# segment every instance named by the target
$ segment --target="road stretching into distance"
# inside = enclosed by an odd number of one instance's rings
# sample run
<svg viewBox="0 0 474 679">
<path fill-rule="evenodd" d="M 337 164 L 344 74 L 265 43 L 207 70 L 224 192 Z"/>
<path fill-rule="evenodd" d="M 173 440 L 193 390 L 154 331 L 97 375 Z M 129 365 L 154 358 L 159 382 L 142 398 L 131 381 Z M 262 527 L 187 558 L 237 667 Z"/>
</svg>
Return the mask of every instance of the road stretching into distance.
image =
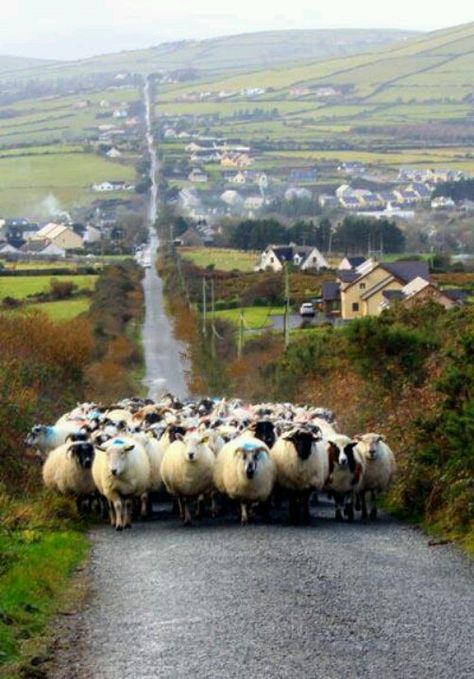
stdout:
<svg viewBox="0 0 474 679">
<path fill-rule="evenodd" d="M 310 526 L 290 528 L 285 514 L 278 514 L 273 525 L 256 524 L 241 529 L 235 516 L 213 520 L 207 518 L 193 528 L 183 528 L 168 506 L 161 504 L 155 521 L 134 524 L 133 530 L 118 534 L 105 524 L 92 532 L 92 556 L 88 571 L 88 593 L 83 609 L 59 623 L 58 653 L 47 675 L 53 679 L 346 679 L 422 679 L 447 678 L 466 679 L 474 676 L 474 565 L 455 546 L 430 546 L 425 534 L 383 515 L 378 522 L 335 523 L 332 505 L 313 506 Z M 182 348 L 175 342 L 164 309 L 162 286 L 153 266 L 145 272 L 146 317 L 144 335 L 147 385 L 152 398 L 167 389 L 184 396 L 186 389 L 181 357 Z M 151 131 L 151 104 L 147 90 L 148 139 L 154 179 L 157 168 Z M 150 210 L 150 223 L 155 222 L 156 187 Z M 150 256 L 154 256 L 158 243 L 154 235 L 150 242 Z"/>
</svg>

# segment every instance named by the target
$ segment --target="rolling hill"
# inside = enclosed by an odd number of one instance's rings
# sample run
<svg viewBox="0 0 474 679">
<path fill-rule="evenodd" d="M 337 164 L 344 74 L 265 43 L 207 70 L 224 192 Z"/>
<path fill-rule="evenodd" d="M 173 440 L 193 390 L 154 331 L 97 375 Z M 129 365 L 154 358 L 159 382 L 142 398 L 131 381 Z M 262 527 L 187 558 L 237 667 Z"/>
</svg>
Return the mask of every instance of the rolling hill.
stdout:
<svg viewBox="0 0 474 679">
<path fill-rule="evenodd" d="M 242 89 L 252 87 L 271 88 L 272 92 L 261 98 L 266 99 L 289 96 L 289 90 L 296 87 L 302 92 L 298 99 L 314 99 L 312 91 L 322 87 L 332 87 L 346 103 L 385 103 L 426 102 L 436 100 L 468 101 L 474 94 L 474 84 L 472 78 L 474 71 L 474 22 L 438 31 L 410 39 L 404 39 L 395 45 L 390 45 L 382 49 L 295 66 L 276 66 L 251 73 L 207 82 L 206 88 L 214 91 Z M 173 88 L 164 99 L 192 92 L 194 87 Z"/>
<path fill-rule="evenodd" d="M 3 77 L 9 74 L 13 74 L 18 75 L 18 72 L 31 69 L 41 68 L 45 66 L 51 66 L 58 63 L 50 60 L 36 59 L 25 57 L 21 57 L 6 55 L 0 55 L 0 77 Z"/>
<path fill-rule="evenodd" d="M 272 67 L 277 64 L 291 64 L 345 56 L 382 47 L 418 35 L 414 32 L 397 30 L 376 30 L 349 29 L 345 30 L 302 30 L 272 31 L 237 35 L 205 40 L 193 40 L 165 43 L 147 49 L 107 54 L 77 61 L 57 62 L 37 66 L 33 63 L 20 74 L 22 78 L 45 80 L 55 78 L 69 78 L 91 74 L 114 74 L 122 72 L 148 73 L 159 70 L 173 70 L 193 67 L 200 75 L 214 76 Z M 17 75 L 12 73 L 3 74 L 0 61 L 0 81 L 5 81 Z"/>
</svg>

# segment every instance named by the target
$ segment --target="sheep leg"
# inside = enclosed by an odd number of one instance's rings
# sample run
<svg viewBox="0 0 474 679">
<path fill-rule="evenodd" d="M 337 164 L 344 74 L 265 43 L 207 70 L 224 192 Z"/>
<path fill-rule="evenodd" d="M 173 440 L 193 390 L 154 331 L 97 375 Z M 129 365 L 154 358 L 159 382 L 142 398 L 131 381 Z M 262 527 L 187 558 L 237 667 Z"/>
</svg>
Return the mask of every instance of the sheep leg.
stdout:
<svg viewBox="0 0 474 679">
<path fill-rule="evenodd" d="M 372 489 L 371 494 L 371 505 L 370 516 L 370 520 L 376 520 L 377 516 L 377 500 L 376 491 Z"/>
<path fill-rule="evenodd" d="M 357 493 L 356 496 L 355 507 L 356 511 L 361 511 L 362 505 L 362 493 Z"/>
<path fill-rule="evenodd" d="M 310 521 L 310 512 L 309 503 L 311 494 L 311 490 L 303 490 L 300 495 L 300 505 L 302 521 L 304 524 L 308 524 Z"/>
<path fill-rule="evenodd" d="M 205 496 L 202 494 L 198 497 L 196 505 L 195 519 L 200 520 L 201 520 L 204 514 Z"/>
<path fill-rule="evenodd" d="M 111 499 L 111 501 L 115 515 L 115 528 L 118 532 L 123 530 L 123 503 L 121 498 L 117 493 Z"/>
<path fill-rule="evenodd" d="M 133 500 L 130 498 L 125 498 L 123 504 L 123 520 L 124 528 L 131 529 L 132 527 L 132 512 Z"/>
<path fill-rule="evenodd" d="M 270 496 L 267 500 L 263 501 L 260 505 L 260 512 L 263 520 L 267 523 L 271 523 L 271 499 Z"/>
<path fill-rule="evenodd" d="M 296 525 L 299 523 L 300 516 L 298 499 L 296 491 L 289 491 L 289 516 L 291 524 Z"/>
<path fill-rule="evenodd" d="M 216 493 L 214 490 L 211 494 L 211 516 L 212 518 L 216 518 L 219 514 L 219 509 L 218 504 L 216 501 Z"/>
<path fill-rule="evenodd" d="M 188 526 L 192 525 L 192 518 L 191 513 L 189 509 L 188 503 L 186 499 L 182 500 L 184 511 L 184 526 Z"/>
<path fill-rule="evenodd" d="M 185 511 L 183 502 L 181 498 L 179 496 L 177 499 L 179 514 L 180 519 L 183 521 L 184 521 L 185 517 Z"/>
<path fill-rule="evenodd" d="M 248 524 L 248 513 L 247 504 L 245 503 L 241 503 L 240 508 L 241 506 L 241 525 L 244 526 Z"/>
<path fill-rule="evenodd" d="M 336 521 L 341 522 L 343 521 L 342 509 L 343 503 L 343 497 L 344 496 L 339 493 L 333 493 L 333 497 L 335 502 L 336 508 L 335 517 Z"/>
<path fill-rule="evenodd" d="M 145 520 L 148 516 L 148 493 L 146 492 L 140 496 L 141 505 L 140 512 L 140 518 Z"/>
<path fill-rule="evenodd" d="M 361 502 L 362 518 L 365 519 L 367 518 L 367 506 L 366 501 L 365 490 L 360 493 Z"/>
<path fill-rule="evenodd" d="M 345 498 L 344 514 L 345 514 L 349 522 L 355 521 L 354 520 L 354 514 L 353 497 L 352 493 L 348 493 Z"/>
<path fill-rule="evenodd" d="M 115 509 L 114 505 L 112 501 L 109 501 L 108 504 L 109 517 L 110 523 L 112 527 L 115 527 L 116 523 Z"/>
</svg>

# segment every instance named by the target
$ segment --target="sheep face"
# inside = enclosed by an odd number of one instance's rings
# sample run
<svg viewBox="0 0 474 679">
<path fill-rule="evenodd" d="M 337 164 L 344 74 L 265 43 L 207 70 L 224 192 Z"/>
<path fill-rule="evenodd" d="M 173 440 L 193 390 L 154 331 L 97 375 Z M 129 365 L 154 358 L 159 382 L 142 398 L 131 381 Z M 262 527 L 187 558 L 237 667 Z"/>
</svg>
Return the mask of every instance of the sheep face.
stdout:
<svg viewBox="0 0 474 679">
<path fill-rule="evenodd" d="M 106 451 L 108 467 L 111 475 L 115 477 L 120 477 L 127 468 L 128 466 L 128 453 L 134 449 L 135 445 L 127 445 L 122 439 L 114 439 L 111 444 L 104 452 Z"/>
<path fill-rule="evenodd" d="M 356 437 L 359 442 L 358 447 L 368 460 L 375 461 L 379 456 L 379 452 L 378 443 L 385 440 L 384 436 L 370 433 L 360 437 Z"/>
<path fill-rule="evenodd" d="M 203 452 L 203 448 L 208 442 L 210 438 L 206 435 L 202 435 L 200 436 L 191 436 L 185 440 L 185 460 L 190 463 L 194 463 L 200 460 L 202 456 Z"/>
<path fill-rule="evenodd" d="M 251 428 L 253 431 L 256 438 L 262 441 L 270 448 L 274 445 L 276 439 L 275 432 L 275 427 L 273 422 L 266 420 L 262 420 L 256 422 Z"/>
<path fill-rule="evenodd" d="M 259 464 L 267 453 L 266 449 L 257 446 L 251 442 L 246 442 L 235 450 L 235 455 L 238 459 L 241 465 L 247 479 L 252 480 L 257 473 Z"/>
<path fill-rule="evenodd" d="M 329 441 L 329 453 L 330 461 L 335 465 L 337 465 L 342 468 L 346 468 L 351 472 L 355 472 L 356 462 L 354 455 L 354 448 L 357 444 L 357 442 L 352 441 L 346 444 L 339 444 Z"/>
<path fill-rule="evenodd" d="M 71 457 L 75 458 L 79 465 L 84 469 L 90 469 L 92 466 L 95 451 L 93 445 L 89 443 L 85 442 L 78 442 L 68 447 L 68 453 Z"/>
<path fill-rule="evenodd" d="M 25 440 L 25 444 L 29 447 L 34 447 L 38 445 L 41 441 L 47 434 L 48 427 L 44 425 L 34 425 Z"/>
<path fill-rule="evenodd" d="M 283 436 L 283 438 L 292 442 L 299 458 L 303 461 L 308 460 L 311 455 L 313 448 L 314 441 L 319 441 L 321 437 L 320 433 L 313 432 L 306 429 L 293 429 Z"/>
</svg>

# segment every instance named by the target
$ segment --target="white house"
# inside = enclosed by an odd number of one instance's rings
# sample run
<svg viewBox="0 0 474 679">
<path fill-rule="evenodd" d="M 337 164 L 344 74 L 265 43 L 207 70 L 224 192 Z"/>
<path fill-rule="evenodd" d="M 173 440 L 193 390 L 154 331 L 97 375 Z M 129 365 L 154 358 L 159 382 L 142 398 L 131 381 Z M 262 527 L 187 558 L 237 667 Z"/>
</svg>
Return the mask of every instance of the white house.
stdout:
<svg viewBox="0 0 474 679">
<path fill-rule="evenodd" d="M 208 176 L 205 172 L 198 168 L 194 168 L 191 172 L 188 177 L 188 180 L 194 183 L 204 183 L 208 182 Z"/>
<path fill-rule="evenodd" d="M 107 157 L 112 159 L 119 158 L 123 155 L 122 154 L 117 148 L 113 147 L 106 153 L 106 155 Z"/>
<path fill-rule="evenodd" d="M 301 270 L 318 270 L 322 268 L 330 268 L 326 259 L 316 247 L 310 246 L 299 246 L 291 244 L 289 245 L 270 245 L 261 253 L 260 261 L 255 268 L 256 271 L 262 271 L 270 269 L 275 272 L 281 271 L 285 263 L 291 264 L 297 267 Z"/>
</svg>

